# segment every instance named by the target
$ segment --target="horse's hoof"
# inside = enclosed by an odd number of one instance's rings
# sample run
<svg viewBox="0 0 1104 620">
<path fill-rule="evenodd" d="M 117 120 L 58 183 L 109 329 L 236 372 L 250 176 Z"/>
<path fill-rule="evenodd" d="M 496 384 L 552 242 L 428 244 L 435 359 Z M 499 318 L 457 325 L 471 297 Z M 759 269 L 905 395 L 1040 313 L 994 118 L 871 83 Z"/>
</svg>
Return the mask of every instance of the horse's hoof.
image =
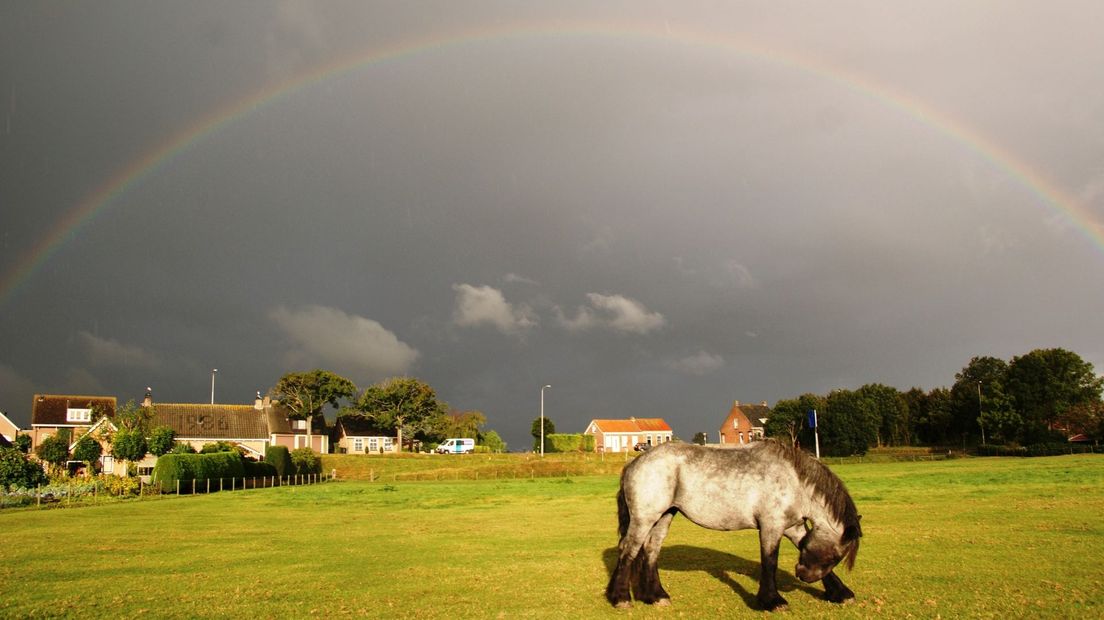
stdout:
<svg viewBox="0 0 1104 620">
<path fill-rule="evenodd" d="M 620 601 L 614 605 L 614 609 L 630 609 L 633 605 L 631 601 Z"/>
<path fill-rule="evenodd" d="M 671 605 L 671 600 L 668 598 L 659 598 L 652 604 L 657 607 L 667 607 Z"/>
</svg>

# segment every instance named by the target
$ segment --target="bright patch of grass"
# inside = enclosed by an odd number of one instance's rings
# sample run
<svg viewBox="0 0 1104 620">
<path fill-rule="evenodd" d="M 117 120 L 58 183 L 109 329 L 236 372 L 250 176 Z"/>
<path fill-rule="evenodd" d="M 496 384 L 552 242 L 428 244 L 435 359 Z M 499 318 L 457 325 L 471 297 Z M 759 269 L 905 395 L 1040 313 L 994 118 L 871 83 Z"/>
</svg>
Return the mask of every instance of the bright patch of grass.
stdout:
<svg viewBox="0 0 1104 620">
<path fill-rule="evenodd" d="M 714 533 L 677 518 L 660 560 L 662 578 L 674 601 L 671 608 L 655 609 L 639 604 L 630 612 L 613 611 L 602 597 L 616 543 L 616 476 L 432 482 L 345 482 L 112 504 L 68 510 L 0 512 L 5 547 L 0 565 L 0 617 L 196 617 L 334 617 L 349 616 L 430 618 L 699 617 L 762 617 L 752 606 L 759 568 L 756 533 Z M 842 576 L 859 598 L 843 608 L 818 600 L 823 588 L 798 582 L 791 574 L 797 551 L 784 542 L 779 583 L 795 617 L 1098 617 L 1104 612 L 1104 578 L 1095 561 L 1104 551 L 1104 460 L 1097 455 L 1031 459 L 965 459 L 937 462 L 841 465 L 833 467 L 847 483 L 863 516 L 864 537 L 855 571 Z"/>
</svg>

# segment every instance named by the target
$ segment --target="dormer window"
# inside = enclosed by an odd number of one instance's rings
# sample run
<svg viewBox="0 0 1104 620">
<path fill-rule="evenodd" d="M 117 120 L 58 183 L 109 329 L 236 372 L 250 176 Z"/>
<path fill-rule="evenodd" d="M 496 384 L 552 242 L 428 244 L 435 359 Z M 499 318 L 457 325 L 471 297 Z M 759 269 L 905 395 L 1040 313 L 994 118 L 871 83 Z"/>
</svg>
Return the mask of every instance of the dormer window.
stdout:
<svg viewBox="0 0 1104 620">
<path fill-rule="evenodd" d="M 292 429 L 297 430 L 306 430 L 307 426 L 307 420 L 291 420 Z"/>
<path fill-rule="evenodd" d="M 74 422 L 78 423 L 91 421 L 91 409 L 68 408 L 66 418 L 67 422 Z"/>
</svg>

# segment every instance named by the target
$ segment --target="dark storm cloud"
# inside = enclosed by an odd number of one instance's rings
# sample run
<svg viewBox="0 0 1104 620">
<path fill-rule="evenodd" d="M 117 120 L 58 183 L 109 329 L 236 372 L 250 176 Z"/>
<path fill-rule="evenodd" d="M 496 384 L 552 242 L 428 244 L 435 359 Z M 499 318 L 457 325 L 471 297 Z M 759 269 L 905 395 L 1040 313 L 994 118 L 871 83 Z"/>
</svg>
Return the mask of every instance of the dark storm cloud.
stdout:
<svg viewBox="0 0 1104 620">
<path fill-rule="evenodd" d="M 663 416 L 685 437 L 716 428 L 733 399 L 756 402 L 878 381 L 904 388 L 945 386 L 973 355 L 1010 356 L 1057 345 L 1104 365 L 1099 279 L 1104 249 L 1077 231 L 1104 210 L 1104 83 L 1094 75 L 1104 59 L 1096 2 L 988 4 L 845 2 L 830 6 L 660 3 L 521 5 L 514 3 L 278 3 L 244 6 L 191 2 L 162 5 L 120 2 L 92 6 L 16 3 L 0 8 L 0 245 L 5 257 L 25 257 L 82 199 L 202 118 L 351 58 L 427 40 L 411 52 L 308 83 L 224 123 L 126 187 L 40 265 L 1 308 L 0 407 L 26 425 L 33 392 L 93 391 L 134 399 L 151 384 L 162 401 L 204 401 L 213 367 L 219 367 L 218 400 L 247 403 L 286 372 L 321 365 L 364 384 L 395 374 L 419 375 L 456 408 L 481 410 L 515 450 L 524 447 L 544 383 L 547 411 L 562 431 L 581 431 L 590 417 Z M 1046 203 L 1009 166 L 938 119 L 954 119 L 1081 202 L 1081 221 Z"/>
</svg>

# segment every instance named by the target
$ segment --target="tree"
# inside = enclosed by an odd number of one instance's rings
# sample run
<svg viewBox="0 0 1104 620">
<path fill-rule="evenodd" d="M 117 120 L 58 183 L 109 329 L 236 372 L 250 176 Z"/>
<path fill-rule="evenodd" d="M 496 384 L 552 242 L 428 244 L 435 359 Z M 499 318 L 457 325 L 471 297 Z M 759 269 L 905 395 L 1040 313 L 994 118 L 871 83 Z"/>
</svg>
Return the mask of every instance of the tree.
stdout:
<svg viewBox="0 0 1104 620">
<path fill-rule="evenodd" d="M 334 373 L 319 369 L 307 372 L 289 373 L 280 378 L 275 387 L 270 391 L 271 395 L 292 412 L 291 417 L 307 421 L 308 446 L 310 445 L 313 420 L 323 412 L 323 408 L 328 404 L 335 408 L 340 407 L 339 402 L 343 399 L 353 399 L 358 389 L 352 381 Z"/>
<path fill-rule="evenodd" d="M 0 491 L 7 491 L 13 488 L 32 488 L 40 484 L 44 484 L 48 481 L 40 465 L 29 460 L 25 454 L 16 448 L 0 447 Z"/>
<path fill-rule="evenodd" d="M 15 438 L 14 447 L 24 454 L 28 454 L 30 451 L 32 443 L 31 437 L 24 433 L 18 433 Z"/>
<path fill-rule="evenodd" d="M 57 434 L 49 437 L 41 441 L 35 452 L 36 456 L 42 461 L 47 463 L 53 468 L 64 466 L 68 459 L 69 455 L 68 447 L 70 434 L 68 429 L 61 429 Z"/>
<path fill-rule="evenodd" d="M 1083 434 L 1097 441 L 1104 439 L 1104 402 L 1098 400 L 1074 405 L 1058 416 L 1057 426 L 1063 430 L 1070 436 Z"/>
<path fill-rule="evenodd" d="M 876 445 L 880 447 L 884 445 L 908 445 L 911 433 L 909 426 L 909 412 L 907 403 L 896 388 L 891 387 L 880 384 L 868 384 L 861 387 L 858 391 L 868 404 L 867 413 L 870 417 L 869 423 L 876 429 Z"/>
<path fill-rule="evenodd" d="M 439 431 L 441 439 L 451 437 L 465 437 L 479 439 L 483 436 L 481 429 L 486 423 L 486 416 L 478 411 L 462 411 L 452 410 L 442 418 L 442 425 Z"/>
<path fill-rule="evenodd" d="M 983 411 L 1005 411 L 1010 409 L 1010 405 L 1005 396 L 1005 384 L 1009 367 L 1005 361 L 994 357 L 983 356 L 972 358 L 966 367 L 955 376 L 956 380 L 950 391 L 950 408 L 952 416 L 949 433 L 965 442 L 968 438 L 980 436 L 985 420 L 980 417 Z"/>
<path fill-rule="evenodd" d="M 699 445 L 706 445 L 708 442 L 708 434 L 705 432 L 697 432 L 693 437 L 692 443 Z"/>
<path fill-rule="evenodd" d="M 860 391 L 836 390 L 827 396 L 824 414 L 818 417 L 818 427 L 821 449 L 824 454 L 835 456 L 861 455 L 866 453 L 869 446 L 876 443 L 878 430 L 874 408 L 871 402 Z"/>
<path fill-rule="evenodd" d="M 540 452 L 541 438 L 542 418 L 538 416 L 533 422 L 531 428 L 531 435 L 534 437 L 533 452 Z M 545 439 L 549 435 L 555 433 L 555 424 L 548 416 L 543 417 L 543 427 Z"/>
<path fill-rule="evenodd" d="M 427 384 L 417 379 L 408 377 L 391 378 L 367 388 L 358 401 L 357 407 L 380 427 L 386 429 L 393 429 L 398 432 L 399 450 L 402 449 L 404 434 L 412 439 L 419 436 L 423 438 L 441 425 L 441 420 L 448 410 L 447 404 L 438 401 L 435 391 Z"/>
<path fill-rule="evenodd" d="M 87 433 L 79 438 L 76 443 L 72 455 L 73 459 L 85 462 L 89 469 L 93 469 L 102 455 L 102 445 Z"/>
<path fill-rule="evenodd" d="M 920 389 L 914 387 L 903 395 L 910 412 L 910 423 L 914 430 L 914 436 L 919 443 L 927 445 L 937 445 L 946 443 L 949 437 L 948 430 L 951 422 L 950 391 L 945 388 L 936 388 L 927 393 Z"/>
<path fill-rule="evenodd" d="M 167 426 L 159 426 L 152 429 L 149 434 L 148 441 L 148 449 L 150 453 L 156 456 L 161 456 L 170 452 L 173 448 L 175 438 L 175 434 L 172 428 Z"/>
<path fill-rule="evenodd" d="M 117 410 L 114 420 L 115 426 L 120 430 L 129 430 L 138 431 L 144 438 L 148 433 L 149 429 L 149 425 L 154 415 L 154 408 L 137 405 L 133 400 L 129 400 L 121 409 Z"/>
<path fill-rule="evenodd" d="M 810 393 L 806 393 L 795 399 L 786 399 L 778 401 L 772 410 L 764 429 L 764 433 L 769 437 L 776 437 L 783 438 L 795 445 L 803 445 L 807 449 L 812 450 L 814 441 L 807 423 L 807 416 L 809 411 L 816 409 L 821 416 L 826 412 L 826 402 L 823 397 Z"/>
<path fill-rule="evenodd" d="M 507 451 L 507 444 L 499 435 L 496 431 L 491 430 L 482 435 L 482 442 L 480 445 L 486 446 L 491 452 L 498 453 L 503 453 Z"/>
<path fill-rule="evenodd" d="M 1014 357 L 1008 366 L 1007 377 L 1007 391 L 1015 409 L 1023 418 L 1022 441 L 1026 443 L 1045 441 L 1057 426 L 1059 418 L 1071 407 L 1100 400 L 1104 379 L 1096 375 L 1093 366 L 1075 353 L 1059 348 L 1034 350 L 1023 356 Z"/>
<path fill-rule="evenodd" d="M 112 449 L 112 455 L 117 459 L 123 461 L 138 461 L 145 457 L 147 450 L 147 444 L 145 434 L 140 430 L 136 428 L 123 428 L 115 433 L 111 441 Z"/>
</svg>

